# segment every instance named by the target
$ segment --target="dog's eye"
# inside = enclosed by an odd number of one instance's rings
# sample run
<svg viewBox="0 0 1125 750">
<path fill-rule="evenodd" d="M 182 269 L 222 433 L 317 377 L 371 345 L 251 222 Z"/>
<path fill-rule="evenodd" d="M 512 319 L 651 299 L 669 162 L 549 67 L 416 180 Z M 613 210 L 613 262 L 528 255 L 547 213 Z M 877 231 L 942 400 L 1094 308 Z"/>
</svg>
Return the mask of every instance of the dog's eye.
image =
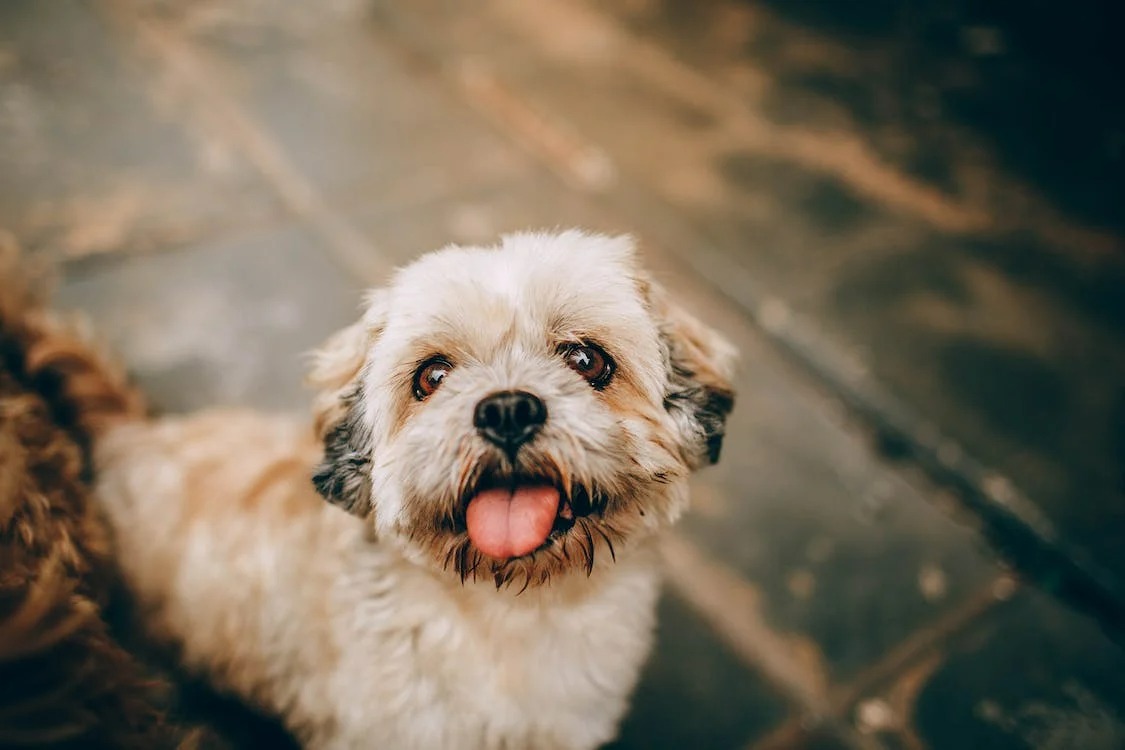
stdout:
<svg viewBox="0 0 1125 750">
<path fill-rule="evenodd" d="M 435 391 L 439 387 L 451 370 L 453 366 L 443 358 L 436 357 L 428 360 L 419 367 L 414 378 L 414 395 L 419 400 L 423 400 Z"/>
<path fill-rule="evenodd" d="M 561 350 L 569 367 L 587 380 L 590 384 L 599 389 L 606 386 L 614 373 L 614 361 L 599 347 L 588 343 L 568 345 Z"/>
</svg>

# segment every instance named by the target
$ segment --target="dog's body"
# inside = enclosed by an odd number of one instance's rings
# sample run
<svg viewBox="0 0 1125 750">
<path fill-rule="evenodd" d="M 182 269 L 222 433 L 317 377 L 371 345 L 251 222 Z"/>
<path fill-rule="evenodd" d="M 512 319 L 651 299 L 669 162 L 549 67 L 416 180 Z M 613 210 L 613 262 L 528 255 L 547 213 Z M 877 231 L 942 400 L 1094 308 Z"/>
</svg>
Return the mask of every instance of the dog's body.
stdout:
<svg viewBox="0 0 1125 750">
<path fill-rule="evenodd" d="M 635 265 L 631 241 L 571 233 L 509 236 L 499 249 L 452 249 L 436 253 L 399 272 L 390 287 L 373 295 L 363 320 L 334 337 L 319 354 L 312 381 L 321 388 L 315 430 L 284 420 L 231 411 L 122 427 L 99 447 L 100 494 L 114 530 L 127 580 L 150 614 L 151 629 L 181 647 L 184 661 L 219 684 L 279 714 L 308 746 L 330 748 L 592 748 L 612 739 L 650 645 L 658 585 L 656 538 L 684 509 L 689 471 L 716 458 L 732 396 L 727 380 L 732 352 L 722 339 L 672 305 Z"/>
<path fill-rule="evenodd" d="M 610 738 L 649 645 L 657 572 L 650 551 L 640 549 L 613 567 L 522 592 L 498 591 L 491 581 L 467 581 L 408 562 L 391 546 L 372 542 L 364 522 L 323 502 L 307 479 L 320 454 L 307 426 L 247 413 L 215 412 L 180 421 L 118 431 L 101 448 L 109 466 L 120 460 L 132 467 L 127 473 L 109 473 L 101 482 L 114 518 L 120 540 L 119 553 L 131 572 L 131 583 L 146 601 L 165 601 L 154 628 L 181 643 L 186 666 L 206 671 L 221 685 L 282 714 L 296 734 L 312 747 L 471 748 L 485 747 L 544 748 L 594 747 Z"/>
</svg>

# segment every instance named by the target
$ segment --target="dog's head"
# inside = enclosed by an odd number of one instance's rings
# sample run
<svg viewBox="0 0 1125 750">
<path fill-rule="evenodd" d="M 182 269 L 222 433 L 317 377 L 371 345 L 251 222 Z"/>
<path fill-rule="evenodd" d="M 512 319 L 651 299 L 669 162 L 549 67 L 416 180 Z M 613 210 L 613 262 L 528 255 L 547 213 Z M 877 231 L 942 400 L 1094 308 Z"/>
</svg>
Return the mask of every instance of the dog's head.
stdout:
<svg viewBox="0 0 1125 750">
<path fill-rule="evenodd" d="M 321 390 L 315 408 L 326 456 L 313 480 L 322 496 L 356 514 L 371 518 L 379 538 L 392 541 L 415 560 L 473 578 L 535 586 L 572 569 L 591 571 L 646 535 L 675 521 L 686 507 L 689 471 L 718 459 L 726 417 L 734 401 L 729 379 L 735 351 L 724 339 L 675 305 L 637 267 L 632 240 L 573 232 L 509 235 L 495 248 L 448 248 L 425 256 L 397 273 L 389 286 L 370 295 L 363 320 L 335 335 L 317 354 L 311 380 Z"/>
</svg>

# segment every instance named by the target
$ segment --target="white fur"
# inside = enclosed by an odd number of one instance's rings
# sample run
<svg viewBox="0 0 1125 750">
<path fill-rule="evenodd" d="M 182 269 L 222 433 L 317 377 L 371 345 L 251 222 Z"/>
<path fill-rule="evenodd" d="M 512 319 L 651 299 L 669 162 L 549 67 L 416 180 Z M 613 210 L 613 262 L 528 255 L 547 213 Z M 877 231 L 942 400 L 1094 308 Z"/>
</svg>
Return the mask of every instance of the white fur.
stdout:
<svg viewBox="0 0 1125 750">
<path fill-rule="evenodd" d="M 126 580 L 148 614 L 150 632 L 179 646 L 184 663 L 221 686 L 279 715 L 302 741 L 313 748 L 594 748 L 612 739 L 652 640 L 658 579 L 655 533 L 673 523 L 687 505 L 687 475 L 699 463 L 705 429 L 698 395 L 710 387 L 724 393 L 732 352 L 724 341 L 665 301 L 636 268 L 631 240 L 569 233 L 512 235 L 498 248 L 450 248 L 419 259 L 372 296 L 363 320 L 330 340 L 314 364 L 321 435 L 343 424 L 352 454 L 369 460 L 346 487 L 370 484 L 370 503 L 337 497 L 363 517 L 352 516 L 316 497 L 308 477 L 324 451 L 307 429 L 286 421 L 243 412 L 218 412 L 121 427 L 98 446 L 99 494 L 114 531 Z M 473 404 L 492 391 L 514 388 L 536 392 L 548 406 L 548 422 L 524 453 L 549 458 L 575 482 L 609 489 L 609 505 L 589 522 L 607 535 L 590 539 L 590 570 L 537 552 L 516 562 L 492 561 L 462 581 L 434 553 L 444 540 L 431 523 L 454 510 L 458 477 L 465 468 L 496 459 L 471 425 Z M 592 388 L 559 357 L 559 345 L 595 337 L 617 361 L 619 381 L 602 392 Z M 433 354 L 446 355 L 456 367 L 437 391 L 420 403 L 410 392 L 417 363 Z M 581 544 L 564 533 L 552 549 Z M 709 427 L 720 429 L 730 398 Z M 527 578 L 510 585 L 513 565 Z M 334 458 L 330 447 L 324 465 L 331 476 Z M 467 537 L 451 530 L 450 543 Z"/>
</svg>

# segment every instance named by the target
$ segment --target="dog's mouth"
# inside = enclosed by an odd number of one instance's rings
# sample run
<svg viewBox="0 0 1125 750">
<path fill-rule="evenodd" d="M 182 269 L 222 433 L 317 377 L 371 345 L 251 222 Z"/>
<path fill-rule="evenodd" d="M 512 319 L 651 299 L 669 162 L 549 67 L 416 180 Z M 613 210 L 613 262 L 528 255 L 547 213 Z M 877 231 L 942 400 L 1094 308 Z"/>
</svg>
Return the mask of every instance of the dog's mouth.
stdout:
<svg viewBox="0 0 1125 750">
<path fill-rule="evenodd" d="M 523 557 L 551 544 L 553 540 L 566 534 L 575 524 L 577 519 L 602 511 L 605 502 L 600 494 L 577 484 L 567 490 L 544 477 L 515 476 L 504 478 L 487 478 L 469 493 L 466 499 L 464 519 L 470 541 L 485 555 L 500 560 Z"/>
</svg>

